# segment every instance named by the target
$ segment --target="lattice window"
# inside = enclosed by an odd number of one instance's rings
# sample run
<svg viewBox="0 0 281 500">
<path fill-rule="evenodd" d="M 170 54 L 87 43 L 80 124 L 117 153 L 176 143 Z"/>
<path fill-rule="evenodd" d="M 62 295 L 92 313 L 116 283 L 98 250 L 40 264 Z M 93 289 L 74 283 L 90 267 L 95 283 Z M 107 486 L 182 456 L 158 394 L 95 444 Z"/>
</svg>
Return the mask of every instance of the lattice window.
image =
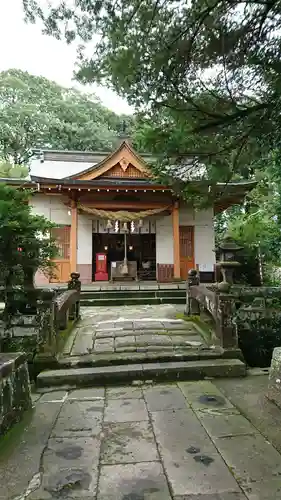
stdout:
<svg viewBox="0 0 281 500">
<path fill-rule="evenodd" d="M 194 229 L 193 226 L 181 226 L 180 229 L 180 254 L 182 258 L 188 258 L 192 260 L 194 251 L 193 248 L 194 247 L 193 242 Z"/>
<path fill-rule="evenodd" d="M 119 163 L 113 167 L 103 175 L 106 177 L 113 177 L 134 178 L 143 178 L 148 176 L 142 172 L 133 166 L 133 165 L 129 164 L 125 171 L 119 164 Z"/>
<path fill-rule="evenodd" d="M 58 247 L 58 254 L 56 258 L 58 260 L 69 260 L 70 258 L 70 231 L 71 227 L 68 225 L 64 225 L 66 226 L 59 226 L 51 229 L 51 234 L 53 239 L 54 238 L 55 239 L 57 247 Z"/>
</svg>

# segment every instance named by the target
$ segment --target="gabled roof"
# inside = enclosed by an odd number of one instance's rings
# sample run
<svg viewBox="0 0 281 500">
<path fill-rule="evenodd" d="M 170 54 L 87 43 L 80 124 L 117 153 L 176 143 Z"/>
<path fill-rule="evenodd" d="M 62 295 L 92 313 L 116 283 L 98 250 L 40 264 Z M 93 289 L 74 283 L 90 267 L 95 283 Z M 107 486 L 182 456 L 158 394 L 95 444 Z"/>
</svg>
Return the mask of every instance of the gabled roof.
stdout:
<svg viewBox="0 0 281 500">
<path fill-rule="evenodd" d="M 125 172 L 130 164 L 137 174 L 136 177 L 146 179 L 151 177 L 151 174 L 147 165 L 140 155 L 139 156 L 127 141 L 123 141 L 117 149 L 97 164 L 78 173 L 67 177 L 65 179 L 79 180 L 88 181 L 96 179 L 109 172 L 118 165 Z M 131 175 L 127 177 L 135 177 Z"/>
</svg>

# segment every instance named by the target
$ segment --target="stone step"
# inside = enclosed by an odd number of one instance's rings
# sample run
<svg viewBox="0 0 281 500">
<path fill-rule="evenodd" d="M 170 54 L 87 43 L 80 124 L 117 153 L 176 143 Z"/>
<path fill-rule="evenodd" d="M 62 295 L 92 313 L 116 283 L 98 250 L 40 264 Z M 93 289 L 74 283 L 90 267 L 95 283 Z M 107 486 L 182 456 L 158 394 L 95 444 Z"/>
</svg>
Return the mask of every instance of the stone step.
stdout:
<svg viewBox="0 0 281 500">
<path fill-rule="evenodd" d="M 166 297 L 149 297 L 145 296 L 141 297 L 135 297 L 130 294 L 126 297 L 119 298 L 117 297 L 100 299 L 102 298 L 84 298 L 81 295 L 80 305 L 93 307 L 104 306 L 113 307 L 111 306 L 146 305 L 171 304 L 186 304 L 186 296 L 177 296 L 173 295 Z"/>
<path fill-rule="evenodd" d="M 122 382 L 148 380 L 198 380 L 207 377 L 242 377 L 246 375 L 246 367 L 244 363 L 237 359 L 216 359 L 214 360 L 201 360 L 191 361 L 169 362 L 144 363 L 134 364 L 85 368 L 74 368 L 55 370 L 47 370 L 40 373 L 37 378 L 37 383 L 38 387 L 46 387 L 69 386 L 73 387 L 96 386 L 103 384 L 114 384 Z"/>
<path fill-rule="evenodd" d="M 86 299 L 94 299 L 129 298 L 135 297 L 142 298 L 142 297 L 149 298 L 161 298 L 173 296 L 174 297 L 186 297 L 186 289 L 173 289 L 163 290 L 159 289 L 153 290 L 140 290 L 128 289 L 126 290 L 97 290 L 99 291 L 91 290 L 81 290 L 81 298 Z"/>
<path fill-rule="evenodd" d="M 219 347 L 211 348 L 205 347 L 201 349 L 187 348 L 181 348 L 176 351 L 171 349 L 167 350 L 142 351 L 128 352 L 124 351 L 115 353 L 88 354 L 82 355 L 65 355 L 58 360 L 58 369 L 62 368 L 95 367 L 99 366 L 118 365 L 136 363 L 191 361 L 213 359 L 238 359 L 240 353 L 236 352 L 226 351 Z"/>
</svg>

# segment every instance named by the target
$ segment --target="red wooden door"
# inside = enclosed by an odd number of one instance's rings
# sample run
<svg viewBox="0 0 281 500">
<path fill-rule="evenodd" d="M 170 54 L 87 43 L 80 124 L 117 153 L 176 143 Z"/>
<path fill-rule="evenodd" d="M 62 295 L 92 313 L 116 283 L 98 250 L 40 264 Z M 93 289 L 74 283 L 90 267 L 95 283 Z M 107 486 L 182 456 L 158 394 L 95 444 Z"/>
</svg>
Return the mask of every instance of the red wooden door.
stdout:
<svg viewBox="0 0 281 500">
<path fill-rule="evenodd" d="M 195 267 L 194 258 L 194 226 L 180 226 L 180 264 L 181 278 L 186 281 L 187 277 L 187 274 L 189 270 Z"/>
</svg>

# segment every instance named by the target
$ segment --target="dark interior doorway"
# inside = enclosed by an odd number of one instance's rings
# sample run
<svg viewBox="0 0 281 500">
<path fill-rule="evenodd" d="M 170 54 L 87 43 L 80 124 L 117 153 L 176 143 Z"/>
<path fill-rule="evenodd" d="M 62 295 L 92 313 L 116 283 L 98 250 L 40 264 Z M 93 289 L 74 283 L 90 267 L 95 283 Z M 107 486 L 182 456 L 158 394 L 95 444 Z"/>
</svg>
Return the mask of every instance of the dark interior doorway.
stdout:
<svg viewBox="0 0 281 500">
<path fill-rule="evenodd" d="M 137 261 L 138 275 L 138 280 L 156 280 L 156 243 L 155 234 L 133 234 L 129 233 L 127 236 L 127 256 L 128 260 Z M 111 262 L 120 261 L 124 259 L 124 234 L 110 234 L 106 233 L 102 234 L 93 233 L 93 242 L 92 246 L 93 252 L 92 279 L 95 280 L 96 264 L 96 253 L 105 253 L 107 256 L 107 271 L 110 278 Z"/>
</svg>

